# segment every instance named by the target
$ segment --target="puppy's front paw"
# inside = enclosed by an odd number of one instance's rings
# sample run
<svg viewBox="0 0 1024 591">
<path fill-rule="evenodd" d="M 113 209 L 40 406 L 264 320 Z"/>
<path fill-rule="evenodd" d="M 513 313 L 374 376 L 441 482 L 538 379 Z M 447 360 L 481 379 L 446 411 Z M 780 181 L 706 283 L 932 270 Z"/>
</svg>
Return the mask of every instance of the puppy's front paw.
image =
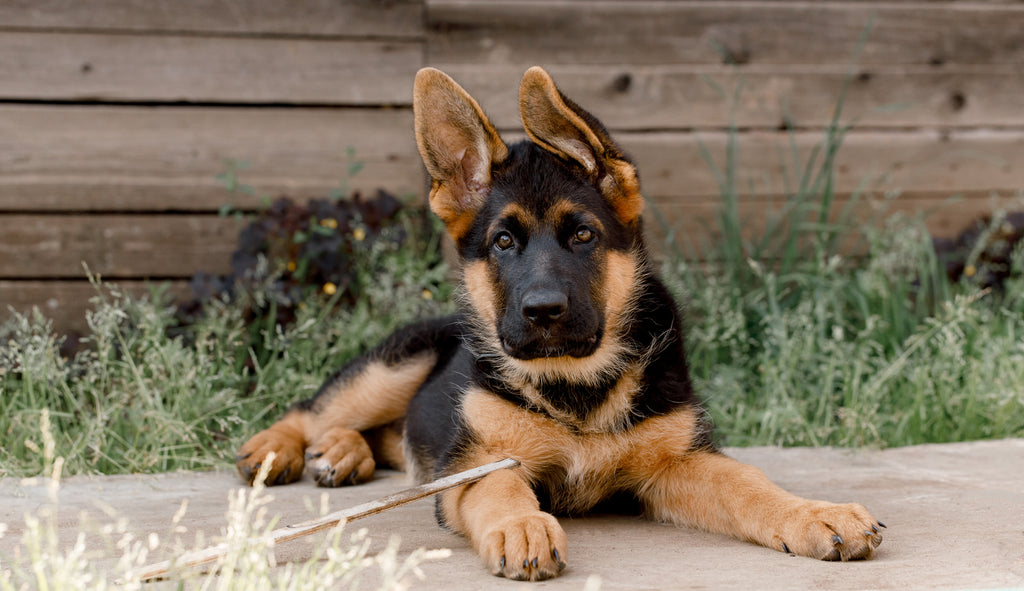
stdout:
<svg viewBox="0 0 1024 591">
<path fill-rule="evenodd" d="M 306 451 L 306 466 L 319 486 L 335 487 L 362 483 L 372 479 L 375 467 L 372 451 L 364 438 L 358 431 L 341 428 L 335 428 L 327 431 L 315 440 Z"/>
<path fill-rule="evenodd" d="M 880 529 L 886 527 L 878 521 L 860 504 L 835 504 L 818 501 L 809 501 L 796 510 L 781 535 L 775 536 L 776 547 L 782 551 L 824 560 L 853 560 L 870 558 L 882 541 Z"/>
<path fill-rule="evenodd" d="M 271 428 L 259 432 L 247 441 L 236 454 L 236 465 L 240 475 L 247 483 L 252 484 L 260 469 L 270 453 L 274 452 L 274 459 L 265 481 L 266 485 L 277 485 L 290 483 L 298 480 L 301 476 L 304 466 L 302 441 L 281 431 Z"/>
<path fill-rule="evenodd" d="M 527 515 L 510 517 L 499 522 L 485 534 L 479 551 L 492 574 L 516 580 L 538 581 L 551 578 L 560 574 L 566 566 L 567 552 L 567 539 L 564 531 L 552 515 L 540 511 Z"/>
</svg>

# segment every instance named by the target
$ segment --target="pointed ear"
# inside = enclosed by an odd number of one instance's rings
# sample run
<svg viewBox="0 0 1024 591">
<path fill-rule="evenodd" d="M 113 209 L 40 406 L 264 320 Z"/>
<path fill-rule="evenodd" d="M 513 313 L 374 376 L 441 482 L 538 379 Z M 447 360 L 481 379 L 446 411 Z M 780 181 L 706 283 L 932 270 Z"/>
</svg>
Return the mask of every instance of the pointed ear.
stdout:
<svg viewBox="0 0 1024 591">
<path fill-rule="evenodd" d="M 640 192 L 636 169 L 597 119 L 574 103 L 561 93 L 545 70 L 535 66 L 526 71 L 521 83 L 519 100 L 521 115 L 526 132 L 536 144 L 559 157 L 579 164 L 612 206 L 623 223 L 630 224 L 637 221 L 643 208 L 643 198 Z"/>
<path fill-rule="evenodd" d="M 429 198 L 431 208 L 446 225 L 449 232 L 456 241 L 468 230 L 476 213 L 484 202 L 491 186 L 491 167 L 507 158 L 508 150 L 478 104 L 466 91 L 447 75 L 437 69 L 423 68 L 417 74 L 414 85 L 414 111 L 415 133 L 420 154 L 433 182 Z"/>
</svg>

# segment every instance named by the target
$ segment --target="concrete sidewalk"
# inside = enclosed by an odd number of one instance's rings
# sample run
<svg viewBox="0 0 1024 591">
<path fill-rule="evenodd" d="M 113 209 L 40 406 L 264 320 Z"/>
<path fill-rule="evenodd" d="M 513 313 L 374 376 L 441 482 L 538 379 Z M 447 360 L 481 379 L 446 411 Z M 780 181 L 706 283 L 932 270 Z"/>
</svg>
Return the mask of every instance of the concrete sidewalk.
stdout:
<svg viewBox="0 0 1024 591">
<path fill-rule="evenodd" d="M 759 467 L 784 488 L 804 496 L 840 502 L 858 501 L 889 526 L 875 559 L 866 562 L 830 563 L 795 557 L 723 537 L 649 522 L 633 517 L 603 516 L 562 520 L 570 541 L 569 570 L 557 580 L 533 584 L 512 582 L 490 576 L 463 539 L 441 530 L 434 522 L 432 500 L 422 500 L 351 525 L 368 528 L 378 547 L 398 533 L 406 551 L 419 547 L 453 549 L 451 558 L 423 566 L 427 579 L 412 588 L 457 590 L 538 588 L 582 590 L 590 574 L 599 576 L 604 589 L 1024 589 L 1024 439 L 920 446 L 878 451 L 794 448 L 728 449 L 731 456 Z M 167 532 L 183 498 L 190 499 L 184 524 L 191 533 L 202 529 L 208 538 L 223 528 L 228 493 L 241 484 L 232 472 L 211 472 L 141 476 L 77 477 L 66 480 L 61 490 L 62 537 L 72 542 L 81 510 L 105 520 L 97 502 L 114 507 L 140 535 Z M 310 507 L 319 507 L 322 492 L 328 492 L 332 511 L 389 494 L 408 486 L 402 474 L 381 472 L 374 482 L 361 486 L 331 490 L 317 488 L 308 480 L 271 490 L 270 512 L 281 514 L 280 525 L 311 519 Z M 27 484 L 12 478 L 0 480 L 0 521 L 10 528 L 0 540 L 0 553 L 8 557 L 24 529 L 23 515 L 46 503 L 45 483 Z M 305 558 L 311 545 L 309 538 L 282 544 L 277 551 L 278 563 Z"/>
</svg>

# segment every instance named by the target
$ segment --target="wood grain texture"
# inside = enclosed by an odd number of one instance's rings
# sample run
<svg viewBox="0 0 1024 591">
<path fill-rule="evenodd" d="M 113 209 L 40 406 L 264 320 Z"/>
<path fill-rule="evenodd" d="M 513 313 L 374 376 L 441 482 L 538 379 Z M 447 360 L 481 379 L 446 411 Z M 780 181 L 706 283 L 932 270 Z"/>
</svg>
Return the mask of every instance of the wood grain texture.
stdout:
<svg viewBox="0 0 1024 591">
<path fill-rule="evenodd" d="M 95 309 L 91 300 L 98 295 L 95 287 L 86 280 L 70 281 L 63 280 L 51 281 L 13 281 L 0 279 L 0 324 L 11 318 L 11 307 L 18 313 L 29 314 L 35 306 L 44 316 L 50 319 L 58 330 L 84 334 L 87 330 L 86 312 Z M 191 297 L 191 291 L 186 281 L 172 281 L 153 283 L 136 280 L 119 280 L 113 283 L 103 282 L 108 286 L 112 286 L 134 297 L 148 297 L 152 289 L 165 289 L 170 296 L 176 300 Z"/>
<path fill-rule="evenodd" d="M 103 211 L 215 211 L 224 204 L 246 207 L 258 206 L 262 198 L 288 194 L 296 198 L 324 197 L 331 188 L 360 189 L 367 192 L 382 188 L 399 196 L 418 195 L 424 187 L 423 173 L 412 132 L 412 115 L 409 109 L 289 109 L 0 106 L 0 211 Z M 248 164 L 236 172 L 239 183 L 252 186 L 253 194 L 230 193 L 216 176 L 225 172 L 230 161 Z M 347 168 L 355 160 L 364 167 L 353 177 Z"/>
<path fill-rule="evenodd" d="M 512 62 L 538 64 L 628 64 L 643 65 L 692 63 L 789 64 L 852 64 L 858 42 L 870 22 L 874 25 L 858 60 L 863 64 L 1020 64 L 1024 59 L 1024 40 L 1019 33 L 1024 7 L 1018 4 L 959 3 L 747 2 L 599 1 L 583 3 L 570 0 L 427 0 L 429 62 L 500 64 Z"/>
<path fill-rule="evenodd" d="M 934 198 L 963 197 L 986 197 L 993 192 L 1008 196 L 1024 187 L 1024 130 L 963 130 L 861 131 L 853 130 L 846 135 L 836 158 L 834 185 L 838 195 L 860 192 Z M 658 203 L 717 201 L 720 191 L 719 174 L 725 167 L 730 134 L 722 131 L 670 132 L 620 132 L 614 136 L 639 167 L 642 193 Z M 824 131 L 777 132 L 771 131 L 753 131 L 736 134 L 736 191 L 742 198 L 759 199 L 780 197 L 795 191 L 808 164 L 820 165 L 820 150 L 825 137 Z M 523 133 L 505 133 L 506 138 L 523 138 Z"/>
<path fill-rule="evenodd" d="M 72 0 L 4 0 L 0 5 L 0 27 L 10 28 L 57 29 L 94 29 L 141 32 L 173 32 L 184 31 L 209 34 L 351 36 L 378 36 L 414 38 L 422 36 L 423 0 L 304 0 L 300 2 L 285 0 L 219 0 L 215 2 L 200 0 L 91 0 L 87 2 Z"/>
<path fill-rule="evenodd" d="M 111 279 L 190 277 L 195 272 L 225 273 L 229 271 L 231 254 L 235 249 L 240 223 L 233 218 L 209 215 L 152 216 L 140 215 L 5 215 L 0 217 L 0 278 L 38 279 L 51 277 L 64 278 L 84 278 L 83 262 L 94 272 Z"/>
<path fill-rule="evenodd" d="M 0 34 L 0 98 L 44 100 L 229 103 L 268 103 L 354 105 L 411 104 L 411 81 L 421 63 L 422 45 L 416 41 L 326 40 L 96 34 L 7 32 Z"/>
<path fill-rule="evenodd" d="M 718 65 L 667 65 L 661 66 L 552 64 L 548 69 L 561 90 L 614 130 L 655 130 L 725 128 L 732 124 L 742 128 L 775 129 L 782 127 L 821 128 L 831 120 L 835 108 L 842 97 L 843 123 L 854 123 L 858 128 L 957 127 L 1003 127 L 1024 125 L 1024 79 L 1018 66 L 951 66 L 943 68 L 908 66 L 781 65 L 738 67 Z M 486 65 L 455 62 L 435 65 L 456 79 L 484 106 L 491 120 L 501 128 L 520 127 L 516 90 L 529 63 Z"/>
<path fill-rule="evenodd" d="M 1020 210 L 1024 204 L 1020 199 L 978 198 L 964 199 L 907 196 L 894 198 L 864 197 L 852 202 L 848 196 L 838 196 L 835 201 L 829 219 L 831 223 L 840 223 L 836 228 L 853 226 L 855 241 L 845 240 L 840 246 L 840 250 L 847 255 L 865 254 L 867 245 L 856 230 L 868 227 L 882 228 L 886 219 L 897 214 L 911 218 L 920 218 L 933 236 L 955 238 L 979 217 L 991 214 L 995 209 Z M 668 222 L 668 227 L 661 225 L 649 210 L 646 228 L 649 245 L 656 256 L 679 252 L 709 260 L 708 248 L 723 236 L 720 223 L 721 206 L 718 202 L 704 201 L 700 202 L 676 202 L 659 204 L 658 209 Z M 754 241 L 764 239 L 768 228 L 777 227 L 777 221 L 784 204 L 781 199 L 755 201 L 751 200 L 740 201 L 737 208 L 743 235 L 747 240 Z M 671 246 L 665 241 L 670 235 L 675 245 Z M 817 223 L 817 218 L 809 216 L 807 222 Z M 808 249 L 805 254 L 811 255 L 812 251 Z"/>
</svg>

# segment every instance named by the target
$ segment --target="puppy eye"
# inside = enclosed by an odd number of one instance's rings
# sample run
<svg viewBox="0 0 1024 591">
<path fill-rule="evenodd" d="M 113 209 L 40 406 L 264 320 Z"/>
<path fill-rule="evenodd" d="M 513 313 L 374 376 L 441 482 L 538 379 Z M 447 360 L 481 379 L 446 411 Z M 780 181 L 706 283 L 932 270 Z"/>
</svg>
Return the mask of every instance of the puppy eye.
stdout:
<svg viewBox="0 0 1024 591">
<path fill-rule="evenodd" d="M 594 231 L 590 228 L 586 226 L 580 226 L 576 231 L 574 236 L 577 243 L 588 243 L 592 241 L 595 236 Z"/>
<path fill-rule="evenodd" d="M 507 232 L 501 232 L 495 237 L 494 242 L 494 246 L 500 250 L 507 250 L 513 246 L 514 246 L 514 241 L 511 235 Z"/>
</svg>

